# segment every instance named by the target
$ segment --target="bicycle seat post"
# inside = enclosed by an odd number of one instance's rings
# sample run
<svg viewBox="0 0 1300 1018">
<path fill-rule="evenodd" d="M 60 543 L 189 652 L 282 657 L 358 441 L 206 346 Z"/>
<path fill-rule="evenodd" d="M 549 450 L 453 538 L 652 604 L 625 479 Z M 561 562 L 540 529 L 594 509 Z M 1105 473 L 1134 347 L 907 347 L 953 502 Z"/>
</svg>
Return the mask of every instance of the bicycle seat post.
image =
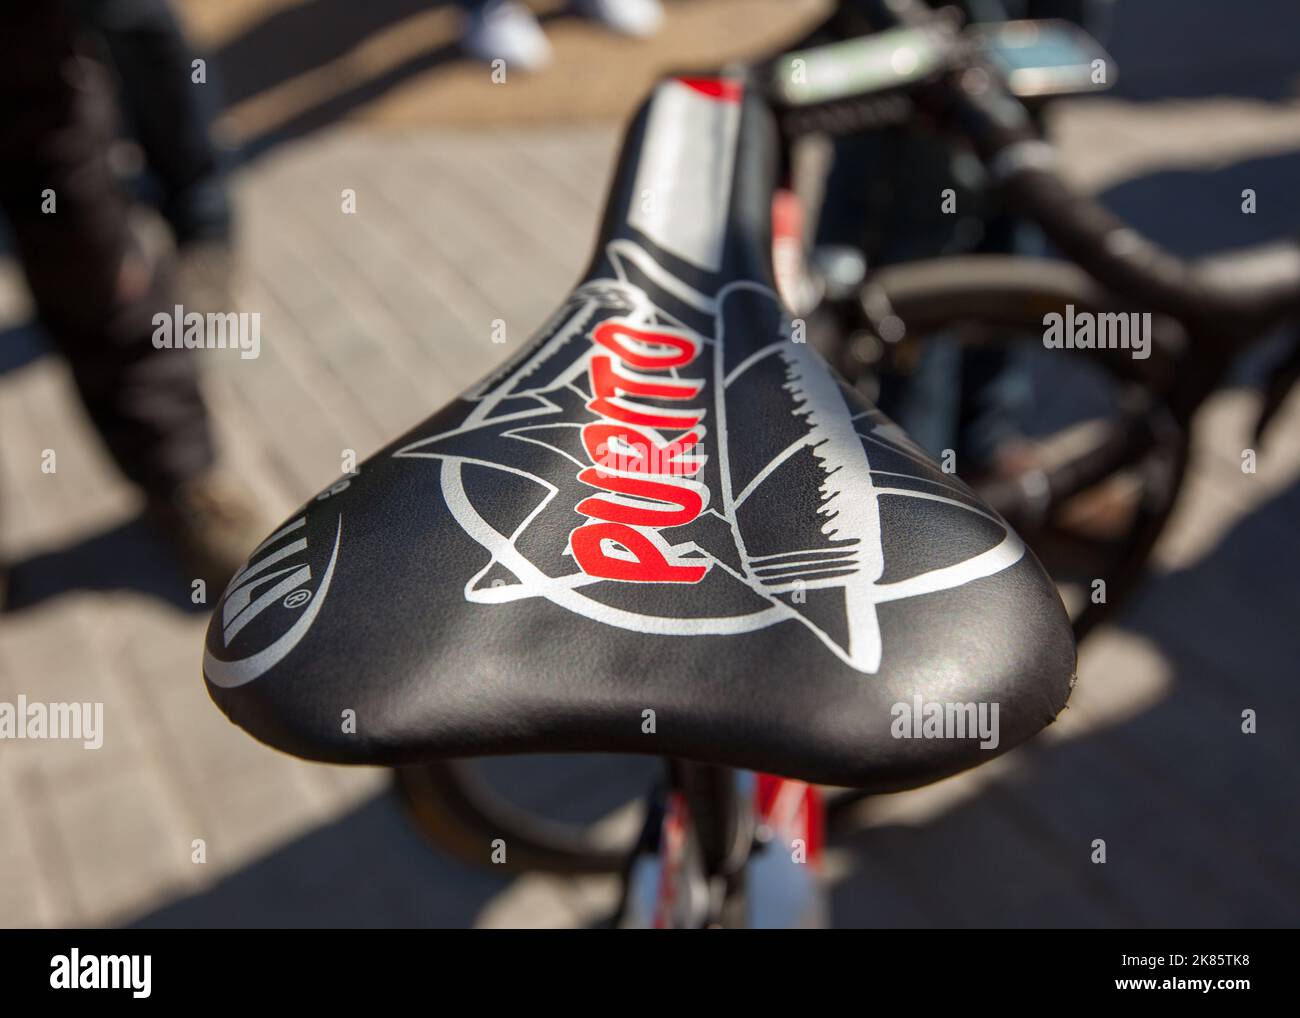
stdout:
<svg viewBox="0 0 1300 1018">
<path fill-rule="evenodd" d="M 669 762 L 669 788 L 684 795 L 692 828 L 700 848 L 706 877 L 713 898 L 709 921 L 733 926 L 743 914 L 744 904 L 741 877 L 753 846 L 755 833 L 754 790 L 748 776 L 725 766 L 674 760 Z"/>
</svg>

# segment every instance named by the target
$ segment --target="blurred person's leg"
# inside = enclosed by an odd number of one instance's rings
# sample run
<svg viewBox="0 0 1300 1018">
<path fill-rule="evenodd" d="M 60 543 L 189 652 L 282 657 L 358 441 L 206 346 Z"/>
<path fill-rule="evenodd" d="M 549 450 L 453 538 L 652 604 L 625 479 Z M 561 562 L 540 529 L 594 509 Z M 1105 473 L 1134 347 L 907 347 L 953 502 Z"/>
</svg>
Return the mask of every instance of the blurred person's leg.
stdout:
<svg viewBox="0 0 1300 1018">
<path fill-rule="evenodd" d="M 161 190 L 160 210 L 168 221 L 180 246 L 197 241 L 230 241 L 232 218 L 226 176 L 228 159 L 214 139 L 213 124 L 219 105 L 219 88 L 210 65 L 205 64 L 205 82 L 193 82 L 193 62 L 197 58 L 166 0 L 76 0 L 76 8 L 104 43 L 118 80 L 126 119 Z"/>
<path fill-rule="evenodd" d="M 152 182 L 157 186 L 157 207 L 171 227 L 179 252 L 177 289 L 182 303 L 196 311 L 228 311 L 232 302 L 233 261 L 231 239 L 233 218 L 227 183 L 229 156 L 215 141 L 214 123 L 219 107 L 219 87 L 210 64 L 204 63 L 204 81 L 194 82 L 193 63 L 197 58 L 166 0 L 73 0 L 73 8 L 103 44 L 104 53 L 114 69 L 127 126 L 140 144 Z"/>
<path fill-rule="evenodd" d="M 215 459 L 192 357 L 169 357 L 151 346 L 153 309 L 164 306 L 168 281 L 164 267 L 151 265 L 142 245 L 132 238 L 125 198 L 106 161 L 113 113 L 93 68 L 72 49 L 73 28 L 57 1 L 8 15 L 5 39 L 0 41 L 0 100 L 7 110 L 0 122 L 0 194 L 41 319 L 72 364 L 75 380 L 91 416 L 125 475 L 148 489 L 202 472 Z M 47 189 L 54 204 L 51 212 L 41 209 Z"/>
<path fill-rule="evenodd" d="M 197 576 L 223 583 L 257 537 L 253 512 L 231 484 L 213 471 L 215 457 L 208 416 L 198 385 L 196 351 L 153 348 L 153 313 L 172 310 L 169 268 L 132 231 L 127 200 L 107 161 L 113 118 L 103 74 L 76 52 L 77 24 L 60 0 L 9 8 L 0 21 L 0 207 L 7 217 L 41 321 L 70 364 L 75 384 L 88 413 L 122 473 L 145 491 L 151 513 Z"/>
<path fill-rule="evenodd" d="M 550 45 L 536 17 L 528 7 L 518 0 L 460 0 L 466 18 L 460 45 L 470 55 L 487 63 L 503 59 L 507 70 L 537 71 L 549 64 L 552 54 Z"/>
</svg>

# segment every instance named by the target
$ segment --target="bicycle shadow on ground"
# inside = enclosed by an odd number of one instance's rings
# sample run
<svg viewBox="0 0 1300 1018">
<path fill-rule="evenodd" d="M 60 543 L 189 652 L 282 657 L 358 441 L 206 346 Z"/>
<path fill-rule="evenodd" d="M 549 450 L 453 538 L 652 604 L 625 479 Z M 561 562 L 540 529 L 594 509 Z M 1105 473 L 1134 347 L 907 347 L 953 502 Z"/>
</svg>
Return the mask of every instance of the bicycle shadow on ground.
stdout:
<svg viewBox="0 0 1300 1018">
<path fill-rule="evenodd" d="M 1300 178 L 1300 150 L 1244 160 L 1212 169 L 1197 168 L 1157 170 L 1117 183 L 1098 196 L 1105 205 L 1127 223 L 1181 257 L 1194 258 L 1300 237 L 1300 198 L 1290 183 Z M 1109 375 L 1085 355 L 1060 358 L 1050 351 L 1023 346 L 1013 353 L 1034 394 L 1019 423 L 1026 434 L 1036 437 L 1048 436 L 1090 416 L 1115 413 L 1114 388 Z M 1285 326 L 1275 335 L 1243 353 L 1229 376 L 1234 383 L 1262 386 L 1266 373 L 1285 352 L 1285 341 L 1295 335 L 1294 327 Z M 1242 191 L 1254 190 L 1260 211 L 1254 214 L 1242 213 Z"/>
<path fill-rule="evenodd" d="M 618 883 L 614 877 L 587 877 L 579 884 L 566 877 L 514 876 L 489 866 L 469 866 L 429 846 L 413 828 L 396 796 L 385 790 L 334 821 L 277 848 L 200 893 L 172 903 L 135 921 L 134 926 L 157 927 L 466 927 L 478 924 L 608 926 L 617 902 Z M 511 800 L 555 821 L 585 823 L 643 796 L 662 766 L 653 758 L 567 755 L 494 757 L 481 772 L 496 788 L 511 788 Z"/>
<path fill-rule="evenodd" d="M 21 612 L 63 595 L 79 591 L 130 591 L 154 598 L 180 611 L 194 615 L 207 614 L 211 605 L 192 603 L 189 581 L 172 553 L 141 515 L 58 548 L 8 563 L 8 591 L 1 611 L 6 615 Z"/>
<path fill-rule="evenodd" d="M 1300 560 L 1294 522 L 1300 515 L 1300 483 L 1243 518 L 1195 565 L 1152 578 L 1116 626 L 1157 652 L 1168 672 L 1162 696 L 1135 716 L 1064 742 L 1031 742 L 1017 751 L 1015 770 L 965 801 L 916 826 L 859 826 L 832 841 L 850 857 L 848 871 L 832 890 L 836 925 L 1015 927 L 1275 927 L 1300 925 L 1300 688 L 1295 681 L 1300 642 L 1293 620 Z M 1128 659 L 1123 652 L 1082 661 L 1080 688 L 1093 681 L 1120 692 Z M 1256 711 L 1258 734 L 1243 734 L 1242 710 Z M 1106 864 L 1092 862 L 1095 838 L 1106 841 Z M 861 808 L 869 825 L 873 804 Z"/>
<path fill-rule="evenodd" d="M 471 926 L 489 902 L 511 884 L 511 878 L 463 866 L 427 848 L 411 828 L 394 798 L 386 793 L 370 799 L 332 823 L 319 827 L 235 872 L 204 892 L 175 901 L 128 924 L 137 928 L 255 928 L 304 927 L 313 928 L 384 927 L 403 928 Z"/>
</svg>

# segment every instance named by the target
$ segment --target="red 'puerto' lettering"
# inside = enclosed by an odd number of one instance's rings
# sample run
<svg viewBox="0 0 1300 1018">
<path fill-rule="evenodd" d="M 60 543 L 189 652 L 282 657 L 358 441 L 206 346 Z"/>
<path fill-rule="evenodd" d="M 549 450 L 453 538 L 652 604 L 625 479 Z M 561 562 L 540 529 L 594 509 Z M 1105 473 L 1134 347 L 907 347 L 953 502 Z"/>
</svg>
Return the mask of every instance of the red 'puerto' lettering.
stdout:
<svg viewBox="0 0 1300 1018">
<path fill-rule="evenodd" d="M 638 328 L 614 319 L 603 322 L 594 329 L 591 337 L 594 342 L 605 347 L 632 367 L 656 370 L 664 370 L 685 365 L 693 361 L 698 354 L 698 346 L 694 338 L 675 330 L 660 329 L 656 330 Z M 655 351 L 655 347 L 668 347 L 672 352 Z"/>
<path fill-rule="evenodd" d="M 571 545 L 576 559 L 587 574 L 607 579 L 640 582 L 669 582 L 696 583 L 704 576 L 707 567 L 700 565 L 680 565 L 670 563 L 662 550 L 641 532 L 621 524 L 592 522 L 575 530 L 571 537 Z M 606 543 L 624 548 L 629 557 L 608 554 L 605 549 Z"/>
<path fill-rule="evenodd" d="M 698 433 L 694 431 L 671 443 L 664 443 L 653 434 L 624 424 L 591 423 L 584 427 L 581 434 L 584 446 L 593 463 L 636 473 L 693 476 L 703 467 L 703 458 L 690 453 L 700 440 Z"/>
<path fill-rule="evenodd" d="M 704 458 L 691 452 L 701 439 L 696 427 L 706 414 L 703 408 L 669 409 L 637 402 L 637 398 L 686 402 L 698 397 L 704 381 L 643 374 L 647 371 L 665 372 L 692 363 L 700 353 L 699 339 L 684 331 L 662 327 L 642 327 L 612 318 L 594 328 L 590 340 L 602 350 L 592 356 L 589 367 L 592 396 L 586 407 L 602 419 L 583 426 L 582 443 L 593 464 L 580 472 L 577 479 L 605 493 L 584 498 L 575 509 L 591 520 L 573 531 L 569 544 L 579 568 L 593 577 L 634 582 L 699 582 L 708 566 L 670 561 L 671 548 L 657 531 L 693 522 L 708 504 L 708 489 L 693 478 L 703 467 Z M 686 432 L 672 442 L 662 438 L 661 430 Z"/>
<path fill-rule="evenodd" d="M 577 475 L 580 481 L 617 494 L 632 496 L 627 500 L 592 497 L 583 500 L 577 507 L 578 512 L 591 517 L 633 526 L 666 527 L 681 526 L 694 520 L 702 510 L 704 502 L 701 485 L 698 489 L 688 488 L 679 483 L 664 482 L 614 475 L 589 466 Z M 648 499 L 663 503 L 663 508 L 657 508 L 634 500 Z"/>
</svg>

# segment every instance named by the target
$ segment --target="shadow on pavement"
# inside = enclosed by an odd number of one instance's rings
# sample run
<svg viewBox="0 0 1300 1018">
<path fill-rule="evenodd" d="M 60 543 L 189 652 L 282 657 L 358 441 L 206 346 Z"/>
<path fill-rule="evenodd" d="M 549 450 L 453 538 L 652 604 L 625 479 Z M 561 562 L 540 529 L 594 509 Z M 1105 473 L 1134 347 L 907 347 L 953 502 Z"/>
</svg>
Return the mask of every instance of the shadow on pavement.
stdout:
<svg viewBox="0 0 1300 1018">
<path fill-rule="evenodd" d="M 1159 170 L 1119 182 L 1098 195 L 1103 204 L 1145 236 L 1183 258 L 1198 258 L 1300 236 L 1300 199 L 1290 182 L 1300 178 L 1299 150 L 1237 162 L 1213 169 Z M 1033 400 L 1021 425 L 1031 436 L 1049 435 L 1093 414 L 1114 413 L 1115 388 L 1109 374 L 1083 357 L 1059 358 L 1027 344 L 1017 350 L 1016 356 L 1032 382 Z M 1230 375 L 1231 383 L 1261 387 L 1297 330 L 1290 324 L 1243 353 Z M 1242 190 L 1254 189 L 1262 211 L 1255 214 L 1242 213 Z"/>
<path fill-rule="evenodd" d="M 410 825 L 395 796 L 386 790 L 361 804 L 351 812 L 280 847 L 200 893 L 177 900 L 128 924 L 137 928 L 468 928 L 480 921 L 486 909 L 516 881 L 515 876 L 465 865 L 429 847 Z M 562 891 L 554 891 L 508 905 L 504 914 L 492 917 L 493 924 L 554 926 Z M 613 921 L 612 896 L 609 908 L 583 903 L 586 925 L 606 929 Z M 515 757 L 515 769 L 522 772 L 528 764 Z M 603 878 L 611 892 L 616 888 L 611 878 Z"/>
<path fill-rule="evenodd" d="M 38 325 L 34 322 L 28 322 L 23 324 L 0 330 L 0 375 L 19 370 L 51 352 L 45 337 Z"/>
<path fill-rule="evenodd" d="M 1300 147 L 1293 151 L 1243 160 L 1212 169 L 1159 170 L 1115 184 L 1100 196 L 1108 207 L 1143 233 L 1183 257 L 1200 257 L 1251 245 L 1300 236 L 1300 197 L 1293 185 L 1300 176 Z M 1243 213 L 1243 190 L 1255 192 L 1257 213 Z"/>
<path fill-rule="evenodd" d="M 219 68 L 223 95 L 229 104 L 235 104 L 342 57 L 367 38 L 407 18 L 441 7 L 457 7 L 453 0 L 383 0 L 362 4 L 351 0 L 315 0 L 278 9 L 217 49 L 214 56 Z"/>
<path fill-rule="evenodd" d="M 1295 58 L 1294 43 L 1300 12 L 1293 0 L 1254 0 L 1247 4 L 1188 3 L 1183 0 L 1147 0 L 1141 3 L 1115 1 L 1105 43 L 1119 70 L 1115 94 L 1126 99 L 1198 98 L 1214 95 L 1243 96 L 1271 100 L 1295 97 L 1300 89 L 1300 71 Z"/>
<path fill-rule="evenodd" d="M 215 55 L 226 103 L 231 106 L 344 56 L 367 37 L 432 8 L 458 6 L 448 0 L 386 0 L 380 3 L 356 3 L 351 0 L 318 0 L 280 10 L 221 47 Z M 463 56 L 455 42 L 428 49 L 292 116 L 262 134 L 246 139 L 240 150 L 243 159 L 254 159 L 272 148 L 305 135 L 337 121 L 361 105 L 376 100 L 407 79 Z"/>
<path fill-rule="evenodd" d="M 1064 743 L 1032 742 L 1019 751 L 1020 771 L 925 824 L 858 829 L 833 842 L 852 856 L 851 872 L 832 891 L 837 925 L 1024 927 L 1095 926 L 1206 927 L 1300 925 L 1300 746 L 1300 689 L 1295 682 L 1300 640 L 1294 621 L 1295 576 L 1300 572 L 1300 548 L 1294 540 L 1294 522 L 1300 512 L 1300 485 L 1295 485 L 1237 524 L 1211 552 L 1191 567 L 1152 578 L 1117 625 L 1149 641 L 1170 667 L 1170 690 L 1155 706 L 1122 723 Z M 1257 711 L 1258 734 L 1242 733 L 1242 710 Z M 1107 863 L 1091 862 L 1093 840 L 1106 840 Z"/>
<path fill-rule="evenodd" d="M 349 0 L 319 0 L 279 10 L 220 47 L 215 55 L 226 105 L 230 107 L 345 57 L 361 43 L 409 18 L 440 8 L 460 8 L 453 0 L 391 0 L 362 4 Z M 243 159 L 254 159 L 281 144 L 301 137 L 340 120 L 357 108 L 378 99 L 412 77 L 466 57 L 455 38 L 414 55 L 286 119 L 273 128 L 245 140 L 240 150 Z M 538 19 L 543 26 L 568 14 L 562 10 L 539 12 Z"/>
<path fill-rule="evenodd" d="M 55 550 L 42 553 L 8 564 L 8 590 L 4 613 L 18 612 L 59 596 L 76 591 L 104 591 L 127 590 L 151 596 L 179 610 L 196 615 L 208 613 L 210 606 L 191 603 L 189 584 L 169 549 L 153 531 L 141 516 Z"/>
<path fill-rule="evenodd" d="M 174 902 L 130 924 L 140 928 L 415 927 L 469 927 L 487 904 L 510 883 L 510 878 L 464 867 L 426 848 L 407 824 L 392 796 L 383 792 L 332 823 L 309 832 L 229 876 L 207 891 Z"/>
</svg>

